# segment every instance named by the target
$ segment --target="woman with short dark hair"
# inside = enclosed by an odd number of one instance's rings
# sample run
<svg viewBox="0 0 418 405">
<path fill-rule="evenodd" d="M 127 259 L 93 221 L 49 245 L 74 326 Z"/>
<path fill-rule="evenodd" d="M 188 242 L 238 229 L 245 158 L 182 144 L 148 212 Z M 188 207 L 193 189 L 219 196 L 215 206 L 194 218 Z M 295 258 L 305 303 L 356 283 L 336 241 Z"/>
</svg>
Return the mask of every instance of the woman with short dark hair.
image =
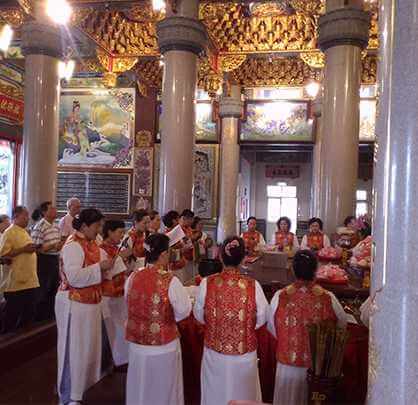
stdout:
<svg viewBox="0 0 418 405">
<path fill-rule="evenodd" d="M 315 254 L 309 250 L 300 250 L 295 255 L 293 262 L 293 269 L 297 281 L 276 293 L 271 302 L 268 323 L 269 329 L 277 339 L 276 356 L 277 362 L 276 380 L 273 405 L 296 405 L 307 404 L 307 384 L 306 375 L 307 369 L 311 367 L 311 355 L 309 345 L 309 339 L 306 325 L 327 320 L 338 322 L 342 327 L 347 323 L 346 315 L 341 305 L 333 294 L 314 282 L 317 268 L 317 260 Z"/>
<path fill-rule="evenodd" d="M 147 265 L 144 269 L 131 274 L 127 280 L 125 294 L 128 310 L 128 318 L 126 326 L 126 337 L 130 346 L 127 382 L 126 404 L 130 405 L 143 404 L 171 404 L 184 405 L 181 347 L 176 323 L 188 317 L 191 311 L 191 304 L 188 294 L 178 278 L 168 271 L 169 247 L 169 239 L 166 235 L 157 233 L 147 237 L 144 245 Z"/>
<path fill-rule="evenodd" d="M 283 251 L 287 253 L 292 253 L 296 252 L 299 248 L 299 243 L 297 237 L 290 231 L 291 227 L 291 220 L 287 217 L 280 217 L 276 224 L 277 226 L 277 231 L 274 236 L 275 245 L 279 251 Z"/>
<path fill-rule="evenodd" d="M 96 239 L 102 225 L 103 216 L 98 209 L 85 209 L 73 221 L 75 233 L 68 238 L 62 250 L 62 269 L 63 281 L 61 289 L 57 295 L 55 307 L 58 333 L 58 391 L 61 403 L 78 402 L 82 401 L 84 392 L 101 378 L 102 338 L 102 280 L 111 278 L 110 273 L 115 261 L 107 259 L 106 253 L 98 246 Z"/>
<path fill-rule="evenodd" d="M 133 226 L 129 233 L 128 246 L 132 251 L 132 255 L 134 259 L 134 268 L 139 268 L 145 266 L 145 251 L 143 246 L 145 239 L 147 235 L 147 230 L 150 219 L 149 215 L 147 210 L 142 209 L 134 211 L 132 216 L 133 222 Z"/>
<path fill-rule="evenodd" d="M 261 401 L 260 385 L 257 364 L 257 341 L 255 331 L 265 323 L 268 304 L 260 284 L 252 278 L 240 274 L 239 266 L 245 258 L 245 245 L 242 238 L 235 236 L 226 239 L 222 244 L 221 257 L 224 268 L 221 273 L 212 275 L 202 280 L 200 284 L 198 297 L 194 309 L 195 318 L 201 323 L 205 324 L 204 349 L 201 376 L 201 405 L 208 405 L 226 404 L 232 399 L 242 399 L 256 401 Z"/>
<path fill-rule="evenodd" d="M 323 223 L 321 219 L 313 217 L 309 220 L 308 224 L 309 230 L 308 234 L 304 235 L 301 244 L 301 249 L 309 249 L 316 252 L 324 248 L 330 247 L 331 245 L 330 241 L 327 235 L 323 233 L 322 228 L 323 230 Z"/>
</svg>

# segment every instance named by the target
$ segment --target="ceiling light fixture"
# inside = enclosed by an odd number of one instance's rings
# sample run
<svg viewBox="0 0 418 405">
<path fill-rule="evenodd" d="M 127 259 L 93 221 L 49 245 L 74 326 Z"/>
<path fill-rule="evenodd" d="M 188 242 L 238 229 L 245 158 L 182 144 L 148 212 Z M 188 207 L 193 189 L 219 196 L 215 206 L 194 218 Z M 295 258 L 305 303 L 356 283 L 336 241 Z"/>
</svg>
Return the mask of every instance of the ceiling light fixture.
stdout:
<svg viewBox="0 0 418 405">
<path fill-rule="evenodd" d="M 5 24 L 1 30 L 0 35 L 0 48 L 3 52 L 7 52 L 8 49 L 11 43 L 13 35 L 13 29 L 9 26 L 11 25 Z"/>
<path fill-rule="evenodd" d="M 166 6 L 165 1 L 163 0 L 152 0 L 152 7 L 154 11 L 161 11 L 165 10 Z"/>
<path fill-rule="evenodd" d="M 68 23 L 72 13 L 72 9 L 66 0 L 47 0 L 46 7 L 46 13 L 55 23 L 59 24 L 64 25 Z"/>
<path fill-rule="evenodd" d="M 69 81 L 73 75 L 75 68 L 75 61 L 73 60 L 70 60 L 66 61 L 60 61 L 58 67 L 59 78 L 64 80 Z"/>
<path fill-rule="evenodd" d="M 308 96 L 313 99 L 315 99 L 320 89 L 320 83 L 319 83 L 316 81 L 310 81 L 305 87 L 305 91 Z"/>
</svg>

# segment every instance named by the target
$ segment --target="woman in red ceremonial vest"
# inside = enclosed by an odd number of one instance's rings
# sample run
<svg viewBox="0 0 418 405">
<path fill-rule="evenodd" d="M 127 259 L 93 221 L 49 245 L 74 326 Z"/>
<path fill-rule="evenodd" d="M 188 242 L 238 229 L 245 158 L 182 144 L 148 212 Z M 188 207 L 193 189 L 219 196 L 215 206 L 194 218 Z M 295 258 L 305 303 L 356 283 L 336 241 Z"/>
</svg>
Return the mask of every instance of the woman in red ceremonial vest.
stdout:
<svg viewBox="0 0 418 405">
<path fill-rule="evenodd" d="M 147 228 L 148 234 L 160 233 L 161 223 L 161 218 L 158 211 L 152 210 L 149 214 L 150 220 Z"/>
<path fill-rule="evenodd" d="M 145 244 L 147 266 L 142 270 L 138 270 L 132 273 L 127 281 L 125 295 L 128 308 L 128 319 L 126 329 L 126 338 L 130 343 L 129 365 L 128 370 L 126 404 L 131 405 L 184 405 L 181 348 L 176 323 L 189 316 L 191 309 L 191 304 L 188 294 L 179 280 L 172 273 L 167 271 L 169 239 L 165 234 L 155 234 L 148 237 Z"/>
<path fill-rule="evenodd" d="M 101 287 L 103 279 L 109 277 L 109 273 L 114 265 L 114 261 L 108 259 L 104 251 L 100 249 L 96 242 L 96 238 L 101 226 L 102 214 L 97 209 L 86 209 L 80 212 L 79 217 L 74 219 L 73 226 L 76 232 L 68 239 L 62 250 L 61 257 L 61 262 L 66 291 L 61 291 L 57 294 L 56 313 L 58 333 L 58 391 L 61 403 L 77 402 L 82 400 L 83 393 L 101 378 L 102 332 L 102 301 Z"/>
<path fill-rule="evenodd" d="M 299 243 L 297 237 L 290 231 L 291 227 L 291 220 L 287 217 L 281 217 L 277 222 L 277 226 L 278 230 L 275 234 L 275 245 L 279 251 L 283 251 L 288 253 L 292 252 L 296 252 L 299 248 Z"/>
<path fill-rule="evenodd" d="M 245 246 L 243 240 L 235 236 L 225 240 L 221 249 L 221 255 L 224 267 L 223 272 L 204 278 L 200 284 L 198 297 L 194 309 L 195 318 L 205 326 L 204 350 L 201 374 L 201 405 L 225 405 L 231 400 L 238 399 L 260 401 L 261 395 L 257 363 L 257 341 L 255 331 L 266 322 L 266 312 L 268 304 L 261 287 L 254 279 L 240 274 L 239 267 L 245 256 Z"/>
<path fill-rule="evenodd" d="M 185 209 L 181 214 L 179 223 L 181 226 L 186 236 L 183 241 L 183 257 L 189 262 L 193 261 L 194 250 L 193 243 L 193 231 L 191 226 L 193 221 L 194 215 L 193 211 L 189 209 Z"/>
<path fill-rule="evenodd" d="M 257 256 L 259 252 L 261 246 L 265 245 L 265 241 L 263 235 L 259 232 L 258 232 L 256 228 L 257 224 L 257 219 L 254 217 L 249 217 L 247 221 L 247 231 L 241 234 L 241 238 L 244 240 L 245 245 L 246 255 L 250 257 Z"/>
<path fill-rule="evenodd" d="M 150 220 L 149 213 L 145 210 L 141 209 L 133 212 L 133 218 L 134 226 L 129 232 L 128 246 L 132 251 L 132 255 L 135 261 L 134 268 L 144 267 L 145 263 L 145 253 L 143 245 L 146 237 L 147 228 Z"/>
<path fill-rule="evenodd" d="M 271 302 L 271 308 L 269 314 L 269 329 L 277 339 L 277 346 L 276 350 L 277 366 L 274 399 L 273 404 L 288 405 L 302 405 L 307 403 L 307 369 L 311 367 L 311 357 L 309 345 L 309 339 L 306 325 L 325 320 L 331 320 L 338 321 L 340 325 L 346 325 L 346 315 L 341 305 L 333 294 L 315 283 L 315 275 L 317 267 L 317 260 L 314 254 L 309 250 L 301 250 L 296 253 L 293 262 L 293 267 L 296 278 L 296 282 L 276 293 Z"/>
<path fill-rule="evenodd" d="M 179 242 L 170 248 L 169 253 L 169 270 L 173 271 L 177 271 L 184 270 L 186 266 L 187 262 L 183 255 L 184 242 Z M 177 211 L 172 210 L 165 214 L 162 220 L 164 225 L 166 229 L 166 233 L 168 233 L 174 229 L 179 223 L 180 217 Z M 182 274 L 179 275 L 182 276 Z"/>
<path fill-rule="evenodd" d="M 308 223 L 309 229 L 309 233 L 303 237 L 301 244 L 301 249 L 309 249 L 316 252 L 324 248 L 330 247 L 331 245 L 330 241 L 327 235 L 322 232 L 323 227 L 323 223 L 321 219 L 317 218 L 311 218 Z"/>
<path fill-rule="evenodd" d="M 124 299 L 124 285 L 127 277 L 126 274 L 127 268 L 124 262 L 132 253 L 131 249 L 120 250 L 120 244 L 125 232 L 125 222 L 118 220 L 107 220 L 103 227 L 103 234 L 104 240 L 100 247 L 106 252 L 108 259 L 116 261 L 112 270 L 112 280 L 103 280 L 102 287 L 102 292 L 103 316 L 109 342 L 111 347 L 114 364 L 118 366 L 128 363 L 128 345 L 125 339 L 125 324 L 127 317 L 126 303 Z"/>
</svg>

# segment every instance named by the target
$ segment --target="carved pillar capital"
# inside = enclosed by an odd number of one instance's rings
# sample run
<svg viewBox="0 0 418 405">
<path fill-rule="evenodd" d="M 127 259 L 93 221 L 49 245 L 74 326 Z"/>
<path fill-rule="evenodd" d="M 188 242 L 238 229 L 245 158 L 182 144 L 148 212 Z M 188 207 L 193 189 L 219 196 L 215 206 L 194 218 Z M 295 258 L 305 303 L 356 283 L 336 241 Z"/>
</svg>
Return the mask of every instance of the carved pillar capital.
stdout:
<svg viewBox="0 0 418 405">
<path fill-rule="evenodd" d="M 157 24 L 157 28 L 158 42 L 161 53 L 163 54 L 168 51 L 177 50 L 187 51 L 199 55 L 205 48 L 207 44 L 207 35 L 205 27 L 200 21 L 192 18 L 180 16 L 173 16 L 164 19 Z"/>
<path fill-rule="evenodd" d="M 219 108 L 219 116 L 222 118 L 239 118 L 241 117 L 242 113 L 243 104 L 241 100 L 236 98 L 230 97 L 222 97 L 220 101 Z"/>
<path fill-rule="evenodd" d="M 62 58 L 64 50 L 61 32 L 60 28 L 55 25 L 36 22 L 31 22 L 23 25 L 22 28 L 22 51 L 25 56 L 32 55 L 45 55 L 57 58 Z"/>
<path fill-rule="evenodd" d="M 370 17 L 369 13 L 354 7 L 344 7 L 329 11 L 319 18 L 319 36 L 318 43 L 321 50 L 324 51 L 332 47 L 340 45 L 350 45 L 365 48 L 368 42 L 369 33 Z"/>
</svg>

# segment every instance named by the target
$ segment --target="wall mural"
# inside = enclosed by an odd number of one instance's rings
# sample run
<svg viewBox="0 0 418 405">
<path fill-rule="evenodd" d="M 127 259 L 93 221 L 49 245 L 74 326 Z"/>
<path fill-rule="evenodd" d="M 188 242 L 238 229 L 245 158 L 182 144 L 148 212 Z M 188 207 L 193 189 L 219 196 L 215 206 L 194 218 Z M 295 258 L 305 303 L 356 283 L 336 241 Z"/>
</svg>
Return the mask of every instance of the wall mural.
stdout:
<svg viewBox="0 0 418 405">
<path fill-rule="evenodd" d="M 148 197 L 152 197 L 153 185 L 153 147 L 144 147 L 142 148 L 135 148 L 134 153 L 134 168 L 133 191 L 133 195 L 137 196 Z"/>
<path fill-rule="evenodd" d="M 135 103 L 135 89 L 127 89 L 95 90 L 89 89 L 67 89 L 62 91 L 60 108 L 59 147 L 58 166 L 78 166 L 114 168 L 132 168 L 132 155 Z"/>
<path fill-rule="evenodd" d="M 195 105 L 195 111 L 196 115 L 195 122 L 195 138 L 196 142 L 207 143 L 218 142 L 218 137 L 217 126 L 216 122 L 214 118 L 213 105 L 210 101 L 197 101 Z M 156 135 L 156 140 L 161 141 L 162 122 L 161 118 L 162 114 L 162 106 L 163 105 L 159 104 L 157 113 L 158 119 Z"/>
<path fill-rule="evenodd" d="M 241 141 L 283 142 L 295 141 L 300 142 L 312 142 L 312 121 L 308 119 L 308 103 L 303 101 L 287 101 L 279 100 L 277 101 L 255 102 L 249 102 L 246 107 L 246 122 L 243 123 L 241 133 Z"/>
<path fill-rule="evenodd" d="M 194 155 L 194 175 L 193 198 L 193 210 L 196 216 L 206 219 L 216 217 L 217 188 L 218 168 L 218 149 L 217 145 L 196 145 Z"/>
</svg>

